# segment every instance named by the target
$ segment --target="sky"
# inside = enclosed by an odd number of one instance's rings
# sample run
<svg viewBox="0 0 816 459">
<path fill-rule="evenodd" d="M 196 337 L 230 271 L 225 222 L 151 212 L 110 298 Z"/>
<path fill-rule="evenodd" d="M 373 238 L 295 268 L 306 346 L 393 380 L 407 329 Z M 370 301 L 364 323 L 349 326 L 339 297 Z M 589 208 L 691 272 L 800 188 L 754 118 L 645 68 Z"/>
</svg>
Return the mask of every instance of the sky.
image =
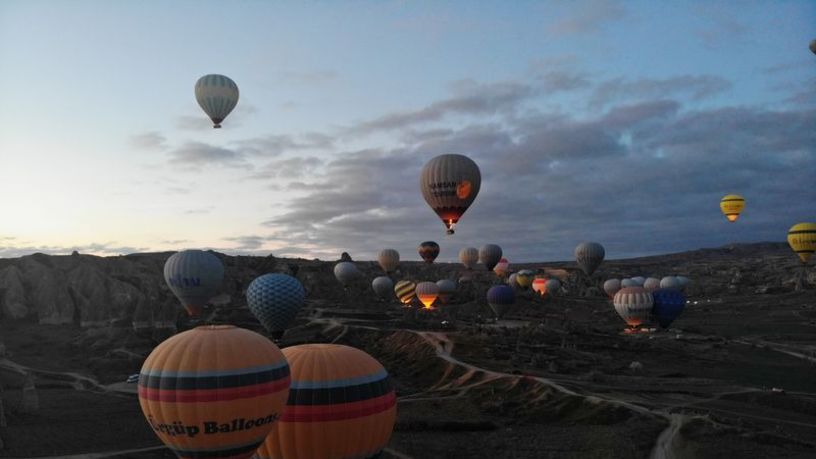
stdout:
<svg viewBox="0 0 816 459">
<path fill-rule="evenodd" d="M 357 259 L 372 259 L 386 246 L 399 250 L 403 260 L 420 260 L 415 247 L 425 239 L 441 244 L 440 261 L 453 261 L 462 247 L 498 243 L 511 263 L 571 259 L 574 247 L 583 240 L 599 241 L 613 259 L 757 241 L 783 241 L 790 225 L 816 219 L 816 57 L 807 48 L 816 35 L 816 1 L 796 1 L 394 1 L 146 1 L 142 2 L 5 0 L 0 9 L 0 257 L 16 257 L 36 252 L 110 255 L 207 247 L 226 253 L 336 259 L 344 250 Z M 447 153 L 467 154 L 481 167 L 482 189 L 451 237 L 421 196 L 419 170 L 434 156 Z M 241 100 L 219 129 L 214 129 L 195 101 L 193 87 L 200 75 L 225 74 L 239 84 Z M 721 196 L 731 193 L 743 194 L 748 205 L 738 221 L 730 225 L 718 209 Z"/>
</svg>

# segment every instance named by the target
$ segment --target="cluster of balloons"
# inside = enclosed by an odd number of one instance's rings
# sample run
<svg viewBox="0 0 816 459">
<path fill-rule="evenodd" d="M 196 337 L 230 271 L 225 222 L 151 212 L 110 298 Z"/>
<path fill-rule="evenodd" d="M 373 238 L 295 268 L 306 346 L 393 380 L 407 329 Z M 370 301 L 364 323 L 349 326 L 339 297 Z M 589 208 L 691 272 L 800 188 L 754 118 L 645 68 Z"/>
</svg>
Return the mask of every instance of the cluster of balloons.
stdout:
<svg viewBox="0 0 816 459">
<path fill-rule="evenodd" d="M 642 287 L 634 286 L 632 287 L 623 287 L 613 295 L 613 304 L 616 311 L 629 327 L 633 329 L 647 322 L 653 317 L 661 327 L 666 328 L 682 313 L 686 303 L 686 296 L 677 288 L 661 288 L 653 291 L 649 291 Z"/>
</svg>

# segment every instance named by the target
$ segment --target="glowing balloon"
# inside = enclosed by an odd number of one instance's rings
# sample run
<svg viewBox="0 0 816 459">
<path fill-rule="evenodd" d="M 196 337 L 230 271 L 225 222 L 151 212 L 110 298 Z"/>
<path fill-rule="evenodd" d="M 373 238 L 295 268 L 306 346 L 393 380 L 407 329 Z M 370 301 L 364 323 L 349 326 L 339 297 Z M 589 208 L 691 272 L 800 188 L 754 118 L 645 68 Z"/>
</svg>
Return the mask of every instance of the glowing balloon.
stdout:
<svg viewBox="0 0 816 459">
<path fill-rule="evenodd" d="M 816 223 L 798 223 L 789 229 L 787 237 L 788 242 L 793 251 L 798 254 L 802 263 L 806 264 L 816 250 Z"/>
<path fill-rule="evenodd" d="M 509 267 L 509 263 L 507 259 L 505 258 L 501 258 L 499 262 L 496 265 L 493 270 L 496 274 L 502 277 L 505 275 Z"/>
<path fill-rule="evenodd" d="M 537 293 L 542 297 L 545 297 L 547 293 L 547 287 L 546 289 L 547 279 L 545 278 L 535 278 L 532 282 L 531 286 L 533 291 Z"/>
<path fill-rule="evenodd" d="M 427 309 L 431 309 L 439 294 L 439 286 L 433 282 L 420 282 L 415 289 L 416 295 L 420 301 L 425 307 Z"/>
<path fill-rule="evenodd" d="M 214 124 L 213 128 L 221 128 L 221 123 L 234 108 L 237 104 L 239 97 L 239 91 L 235 82 L 226 76 L 214 74 L 210 74 L 202 77 L 196 82 L 195 89 L 195 96 L 198 103 Z"/>
<path fill-rule="evenodd" d="M 668 328 L 673 321 L 680 316 L 684 309 L 686 304 L 686 297 L 679 290 L 672 288 L 661 288 L 653 293 L 653 308 L 652 313 L 659 325 L 663 328 Z"/>
<path fill-rule="evenodd" d="M 464 265 L 467 270 L 472 270 L 474 266 L 478 263 L 479 257 L 479 253 L 478 249 L 471 247 L 466 247 L 461 249 L 459 253 L 459 258 L 460 262 Z"/>
<path fill-rule="evenodd" d="M 439 245 L 433 241 L 425 241 L 420 244 L 417 249 L 419 254 L 423 260 L 427 263 L 432 263 L 437 257 L 439 255 L 440 249 Z"/>
<path fill-rule="evenodd" d="M 441 303 L 446 304 L 450 301 L 450 299 L 457 290 L 457 283 L 449 279 L 444 279 L 436 282 L 439 288 L 439 299 Z"/>
<path fill-rule="evenodd" d="M 610 298 L 614 297 L 615 293 L 622 288 L 622 284 L 621 280 L 617 279 L 609 279 L 604 282 L 603 287 L 604 290 Z"/>
<path fill-rule="evenodd" d="M 507 285 L 495 285 L 489 289 L 487 293 L 487 302 L 498 318 L 501 318 L 505 313 L 515 302 L 515 294 L 513 288 Z"/>
<path fill-rule="evenodd" d="M 247 458 L 251 457 L 284 413 L 290 384 L 290 370 L 284 355 L 270 340 L 254 332 L 229 325 L 212 325 L 194 328 L 171 337 L 160 344 L 149 355 L 141 368 L 138 385 L 138 396 L 142 411 L 149 425 L 160 439 L 180 458 L 206 457 L 211 458 Z"/>
<path fill-rule="evenodd" d="M 382 269 L 387 273 L 393 272 L 399 266 L 400 256 L 397 250 L 393 249 L 383 249 L 378 256 L 378 262 Z"/>
<path fill-rule="evenodd" d="M 725 215 L 729 222 L 735 222 L 745 207 L 745 200 L 742 196 L 734 194 L 730 194 L 723 197 L 720 202 L 720 207 L 723 214 Z"/>
<path fill-rule="evenodd" d="M 275 273 L 262 275 L 251 282 L 246 293 L 248 306 L 251 312 L 268 331 L 276 333 L 283 332 L 298 313 L 305 301 L 305 291 L 301 283 L 295 278 L 288 275 Z"/>
<path fill-rule="evenodd" d="M 396 395 L 388 374 L 384 367 L 367 353 L 351 347 L 333 344 L 304 344 L 285 348 L 283 352 L 291 365 L 292 379 L 289 398 L 280 421 L 276 423 L 263 445 L 257 450 L 257 457 L 264 459 L 343 459 L 379 457 L 381 451 L 388 445 L 396 419 Z"/>
<path fill-rule="evenodd" d="M 431 159 L 422 169 L 420 181 L 420 188 L 424 198 L 428 204 L 445 224 L 448 234 L 453 234 L 455 225 L 473 202 L 479 191 L 481 183 L 481 176 L 478 166 L 468 157 L 456 154 L 444 154 Z"/>
<path fill-rule="evenodd" d="M 164 277 L 168 286 L 191 316 L 198 316 L 206 304 L 217 292 L 223 280 L 224 274 L 224 268 L 220 259 L 210 252 L 199 250 L 185 250 L 176 253 L 169 257 L 164 266 Z"/>
<path fill-rule="evenodd" d="M 385 276 L 380 276 L 375 278 L 372 282 L 372 287 L 379 298 L 385 298 L 393 292 L 394 287 L 394 283 L 389 277 Z"/>
<path fill-rule="evenodd" d="M 488 271 L 492 271 L 501 259 L 502 255 L 502 249 L 498 245 L 492 244 L 485 244 L 479 251 L 479 261 L 486 267 Z"/>
<path fill-rule="evenodd" d="M 602 245 L 596 242 L 582 242 L 575 248 L 574 253 L 578 266 L 580 267 L 585 274 L 590 275 L 595 271 L 604 259 L 605 255 L 605 251 Z"/>
<path fill-rule="evenodd" d="M 653 295 L 641 287 L 626 287 L 618 291 L 613 298 L 613 303 L 616 311 L 625 322 L 632 328 L 636 327 L 648 321 L 653 307 Z"/>
<path fill-rule="evenodd" d="M 394 292 L 401 303 L 406 306 L 410 306 L 416 296 L 416 292 L 415 291 L 416 287 L 416 283 L 406 280 L 402 280 L 397 282 L 394 288 Z"/>
<path fill-rule="evenodd" d="M 356 279 L 361 273 L 353 262 L 340 262 L 335 265 L 334 270 L 334 274 L 336 278 L 339 282 L 345 286 L 347 286 Z"/>
</svg>

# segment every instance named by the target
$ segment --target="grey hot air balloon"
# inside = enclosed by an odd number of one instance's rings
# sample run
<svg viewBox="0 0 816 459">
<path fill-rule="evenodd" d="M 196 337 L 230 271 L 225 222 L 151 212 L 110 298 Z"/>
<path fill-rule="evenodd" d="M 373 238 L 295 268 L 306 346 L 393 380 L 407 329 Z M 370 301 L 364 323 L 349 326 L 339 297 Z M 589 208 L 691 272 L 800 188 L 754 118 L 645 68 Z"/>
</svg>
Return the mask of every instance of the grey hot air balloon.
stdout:
<svg viewBox="0 0 816 459">
<path fill-rule="evenodd" d="M 521 286 L 517 283 L 517 279 L 518 273 L 513 273 L 508 277 L 507 282 L 507 284 L 513 288 L 518 288 Z"/>
<path fill-rule="evenodd" d="M 447 279 L 443 279 L 436 282 L 439 288 L 439 295 L 438 297 L 441 303 L 446 304 L 450 301 L 451 296 L 453 296 L 457 289 L 457 284 L 453 280 Z"/>
<path fill-rule="evenodd" d="M 394 283 L 389 277 L 385 276 L 380 276 L 375 278 L 372 282 L 372 287 L 378 297 L 383 298 L 387 298 L 393 295 Z"/>
<path fill-rule="evenodd" d="M 649 320 L 652 311 L 653 303 L 653 298 L 652 294 L 641 287 L 628 287 L 622 289 L 616 293 L 613 299 L 613 303 L 616 311 L 625 322 L 632 328 L 639 326 Z"/>
<path fill-rule="evenodd" d="M 355 264 L 351 262 L 340 262 L 335 265 L 334 270 L 334 274 L 338 281 L 345 286 L 347 286 L 357 278 L 361 274 Z"/>
<path fill-rule="evenodd" d="M 683 276 L 676 276 L 677 280 L 680 285 L 680 287 L 679 287 L 681 291 L 684 291 L 689 284 L 691 280 L 687 277 Z"/>
<path fill-rule="evenodd" d="M 660 288 L 661 288 L 661 280 L 653 277 L 648 277 L 650 278 L 645 279 L 643 286 L 646 290 L 651 292 Z"/>
<path fill-rule="evenodd" d="M 224 268 L 222 262 L 211 252 L 199 250 L 185 250 L 176 253 L 169 257 L 164 266 L 164 277 L 168 286 L 191 316 L 198 316 L 206 304 L 217 292 L 223 280 L 224 274 Z"/>
<path fill-rule="evenodd" d="M 235 82 L 229 78 L 223 75 L 213 74 L 203 75 L 196 83 L 195 88 L 195 96 L 198 103 L 214 124 L 213 128 L 221 128 L 221 123 L 234 108 L 237 104 L 239 97 L 239 91 Z"/>
<path fill-rule="evenodd" d="M 379 264 L 386 273 L 390 273 L 396 270 L 399 264 L 400 256 L 397 250 L 388 248 L 390 249 L 384 249 L 380 252 L 378 256 L 378 260 Z"/>
<path fill-rule="evenodd" d="M 666 276 L 661 279 L 659 284 L 660 288 L 680 289 L 681 285 L 677 278 L 674 276 Z"/>
<path fill-rule="evenodd" d="M 466 247 L 461 249 L 459 253 L 459 258 L 460 262 L 464 265 L 467 270 L 472 270 L 474 266 L 478 263 L 479 259 L 479 252 L 477 248 L 471 247 Z"/>
<path fill-rule="evenodd" d="M 605 255 L 605 251 L 602 245 L 596 242 L 582 242 L 575 248 L 574 255 L 579 266 L 585 274 L 590 275 L 595 271 L 604 259 Z"/>
<path fill-rule="evenodd" d="M 634 280 L 630 278 L 626 278 L 622 280 L 621 281 L 621 288 L 635 287 L 640 285 Z"/>
<path fill-rule="evenodd" d="M 559 293 L 561 286 L 561 281 L 555 278 L 551 278 L 547 280 L 545 285 L 547 294 L 555 296 Z"/>
<path fill-rule="evenodd" d="M 810 42 L 809 47 L 809 48 L 813 54 L 816 54 L 816 39 L 814 39 Z"/>
<path fill-rule="evenodd" d="M 646 278 L 642 276 L 635 276 L 637 277 L 632 277 L 631 280 L 638 286 L 642 287 L 645 283 Z"/>
<path fill-rule="evenodd" d="M 485 244 L 479 251 L 479 261 L 486 267 L 488 271 L 492 271 L 501 259 L 502 255 L 502 249 L 498 245 L 492 244 Z"/>
<path fill-rule="evenodd" d="M 420 180 L 420 188 L 423 196 L 428 204 L 445 224 L 448 234 L 453 234 L 455 225 L 473 202 L 480 190 L 481 178 L 480 170 L 474 161 L 465 156 L 456 154 L 445 154 L 433 158 L 422 169 Z"/>
<path fill-rule="evenodd" d="M 621 280 L 617 279 L 609 279 L 604 282 L 603 287 L 604 290 L 610 298 L 615 296 L 614 295 L 622 288 L 621 284 Z"/>
</svg>

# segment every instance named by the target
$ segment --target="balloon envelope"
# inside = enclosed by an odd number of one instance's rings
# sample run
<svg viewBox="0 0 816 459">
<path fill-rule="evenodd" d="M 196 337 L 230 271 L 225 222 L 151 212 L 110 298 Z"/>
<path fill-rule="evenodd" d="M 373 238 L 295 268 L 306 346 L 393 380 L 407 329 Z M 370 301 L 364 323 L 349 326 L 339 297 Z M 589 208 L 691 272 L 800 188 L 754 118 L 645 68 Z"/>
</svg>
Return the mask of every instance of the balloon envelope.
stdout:
<svg viewBox="0 0 816 459">
<path fill-rule="evenodd" d="M 400 256 L 397 250 L 393 249 L 383 249 L 378 256 L 378 262 L 382 269 L 387 273 L 393 272 L 399 266 Z"/>
<path fill-rule="evenodd" d="M 604 291 L 611 297 L 614 297 L 615 293 L 621 289 L 622 285 L 621 280 L 617 279 L 609 279 L 604 282 L 603 287 Z"/>
<path fill-rule="evenodd" d="M 285 357 L 270 340 L 254 332 L 229 325 L 211 325 L 200 327 L 177 334 L 158 345 L 147 358 L 141 368 L 138 385 L 139 403 L 147 421 L 158 437 L 179 457 L 250 458 L 261 444 L 283 414 L 290 386 L 290 371 Z"/>
<path fill-rule="evenodd" d="M 283 352 L 291 365 L 292 379 L 289 397 L 281 419 L 273 428 L 263 445 L 257 452 L 257 457 L 265 459 L 341 459 L 377 457 L 389 442 L 396 419 L 396 395 L 387 371 L 380 363 L 363 351 L 347 346 L 332 344 L 304 344 L 285 348 Z"/>
<path fill-rule="evenodd" d="M 302 307 L 305 300 L 305 291 L 300 281 L 291 276 L 277 273 L 263 275 L 253 280 L 246 291 L 248 308 L 264 327 L 271 332 L 280 332 L 286 329 Z"/>
<path fill-rule="evenodd" d="M 681 286 L 679 280 L 674 276 L 666 276 L 661 279 L 659 284 L 659 288 L 664 289 L 679 289 Z"/>
<path fill-rule="evenodd" d="M 198 316 L 206 304 L 217 292 L 223 280 L 224 274 L 224 268 L 220 259 L 210 252 L 199 250 L 185 250 L 176 253 L 169 257 L 164 266 L 164 277 L 168 286 L 191 316 Z"/>
<path fill-rule="evenodd" d="M 663 328 L 668 328 L 673 321 L 680 316 L 684 309 L 686 304 L 686 297 L 679 290 L 672 288 L 661 288 L 653 293 L 653 314 L 659 325 Z"/>
<path fill-rule="evenodd" d="M 431 159 L 422 169 L 420 180 L 420 188 L 425 200 L 443 222 L 448 230 L 448 234 L 453 234 L 455 225 L 474 201 L 480 189 L 481 177 L 478 166 L 468 157 L 456 154 L 444 154 Z"/>
<path fill-rule="evenodd" d="M 214 124 L 213 128 L 221 128 L 220 124 L 234 108 L 237 104 L 239 97 L 239 91 L 237 86 L 234 81 L 223 75 L 213 74 L 209 74 L 201 77 L 196 83 L 195 88 L 195 96 L 198 103 Z"/>
<path fill-rule="evenodd" d="M 416 295 L 420 301 L 425 307 L 427 309 L 431 309 L 439 294 L 439 286 L 434 282 L 420 282 L 415 289 Z"/>
<path fill-rule="evenodd" d="M 645 279 L 643 286 L 647 291 L 653 291 L 659 289 L 661 286 L 661 280 L 653 277 L 650 277 Z"/>
<path fill-rule="evenodd" d="M 372 282 L 372 287 L 379 298 L 385 298 L 393 292 L 394 287 L 394 283 L 389 277 L 385 276 L 380 276 L 375 278 Z"/>
<path fill-rule="evenodd" d="M 420 244 L 417 249 L 419 254 L 423 260 L 427 263 L 432 263 L 437 257 L 439 255 L 440 249 L 439 245 L 433 241 L 425 241 Z"/>
<path fill-rule="evenodd" d="M 745 207 L 745 200 L 742 196 L 734 194 L 730 194 L 723 197 L 720 202 L 720 207 L 723 214 L 725 215 L 729 222 L 735 222 Z"/>
<path fill-rule="evenodd" d="M 553 278 L 548 279 L 545 285 L 548 294 L 553 295 L 557 295 L 561 287 L 561 283 L 560 280 Z"/>
<path fill-rule="evenodd" d="M 789 229 L 787 237 L 788 242 L 793 251 L 799 256 L 802 263 L 807 263 L 816 250 L 816 223 L 798 223 Z"/>
<path fill-rule="evenodd" d="M 400 302 L 407 306 L 411 304 L 416 295 L 415 288 L 416 290 L 416 285 L 414 282 L 407 280 L 402 280 L 397 282 L 394 288 L 395 293 Z"/>
<path fill-rule="evenodd" d="M 504 276 L 506 273 L 509 267 L 509 261 L 505 258 L 501 258 L 499 262 L 496 265 L 493 270 L 496 274 L 500 276 Z"/>
<path fill-rule="evenodd" d="M 630 278 L 626 278 L 622 280 L 621 281 L 621 287 L 623 288 L 640 286 L 636 283 L 638 282 Z"/>
<path fill-rule="evenodd" d="M 501 259 L 502 255 L 502 249 L 498 245 L 492 244 L 485 244 L 479 251 L 479 261 L 490 271 L 494 269 Z"/>
<path fill-rule="evenodd" d="M 466 247 L 461 249 L 459 253 L 459 258 L 460 262 L 464 265 L 466 269 L 471 270 L 478 263 L 479 259 L 479 252 L 477 248 L 471 247 Z"/>
<path fill-rule="evenodd" d="M 515 302 L 515 294 L 513 289 L 507 285 L 495 285 L 489 289 L 487 293 L 487 302 L 498 318 L 501 318 L 505 313 Z"/>
<path fill-rule="evenodd" d="M 447 279 L 436 281 L 439 288 L 439 299 L 443 304 L 447 304 L 457 289 L 457 284 L 453 280 Z"/>
<path fill-rule="evenodd" d="M 574 254 L 578 265 L 586 275 L 591 275 L 596 270 L 603 260 L 605 256 L 605 251 L 602 245 L 596 242 L 581 242 L 575 249 Z"/>
<path fill-rule="evenodd" d="M 345 286 L 347 286 L 357 278 L 360 274 L 359 270 L 353 262 L 340 262 L 335 265 L 334 270 L 334 274 L 336 278 L 339 282 Z"/>
<path fill-rule="evenodd" d="M 547 293 L 547 287 L 546 289 L 547 279 L 545 278 L 535 278 L 531 285 L 534 292 L 538 293 L 541 297 L 545 297 Z"/>
<path fill-rule="evenodd" d="M 631 327 L 636 327 L 648 321 L 653 308 L 653 295 L 641 287 L 626 287 L 618 291 L 613 298 L 613 303 L 616 311 L 625 322 Z"/>
<path fill-rule="evenodd" d="M 518 272 L 516 279 L 517 284 L 522 288 L 530 287 L 534 279 L 535 273 L 534 271 L 525 269 Z"/>
</svg>

